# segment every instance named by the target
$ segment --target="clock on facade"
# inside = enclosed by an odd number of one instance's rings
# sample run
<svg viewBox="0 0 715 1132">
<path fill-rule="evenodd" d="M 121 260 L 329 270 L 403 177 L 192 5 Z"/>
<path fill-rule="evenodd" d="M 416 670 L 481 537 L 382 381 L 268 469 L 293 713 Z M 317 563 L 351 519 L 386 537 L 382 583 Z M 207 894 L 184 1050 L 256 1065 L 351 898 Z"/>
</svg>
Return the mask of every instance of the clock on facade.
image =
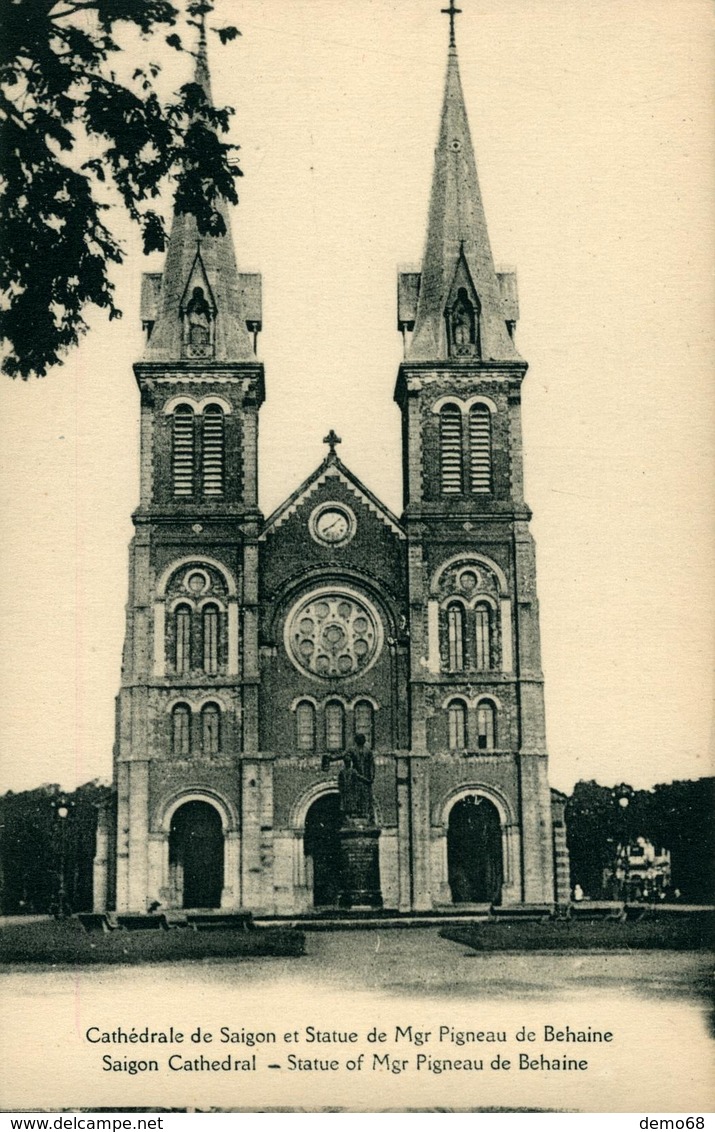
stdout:
<svg viewBox="0 0 715 1132">
<path fill-rule="evenodd" d="M 309 524 L 310 533 L 315 540 L 326 545 L 335 546 L 348 542 L 354 535 L 357 525 L 355 516 L 350 508 L 345 505 L 331 502 L 323 504 L 315 508 L 310 517 Z"/>
</svg>

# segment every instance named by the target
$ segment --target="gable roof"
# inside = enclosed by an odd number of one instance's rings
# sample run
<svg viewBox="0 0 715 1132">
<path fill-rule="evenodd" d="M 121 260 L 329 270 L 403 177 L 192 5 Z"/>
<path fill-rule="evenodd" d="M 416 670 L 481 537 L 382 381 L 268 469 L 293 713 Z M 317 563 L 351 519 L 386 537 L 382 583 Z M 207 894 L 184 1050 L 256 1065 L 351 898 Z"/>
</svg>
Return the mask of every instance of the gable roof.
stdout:
<svg viewBox="0 0 715 1132">
<path fill-rule="evenodd" d="M 292 495 L 269 516 L 259 537 L 259 541 L 265 541 L 268 535 L 280 528 L 308 500 L 315 494 L 319 487 L 331 479 L 337 479 L 365 506 L 399 538 L 404 540 L 407 536 L 398 519 L 342 462 L 334 452 L 330 452 L 319 467 L 294 491 Z"/>
</svg>

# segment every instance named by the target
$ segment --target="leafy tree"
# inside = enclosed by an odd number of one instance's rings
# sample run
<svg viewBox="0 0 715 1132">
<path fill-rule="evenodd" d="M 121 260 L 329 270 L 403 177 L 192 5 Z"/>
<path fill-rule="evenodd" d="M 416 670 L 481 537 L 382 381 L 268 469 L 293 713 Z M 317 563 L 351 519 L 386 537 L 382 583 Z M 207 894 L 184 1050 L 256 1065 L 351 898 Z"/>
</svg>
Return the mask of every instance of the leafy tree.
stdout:
<svg viewBox="0 0 715 1132">
<path fill-rule="evenodd" d="M 91 910 L 93 875 L 98 809 L 112 799 L 112 789 L 91 781 L 71 793 L 62 792 L 57 785 L 45 785 L 30 791 L 15 793 L 9 792 L 0 797 L 0 913 L 9 914 L 29 912 L 46 913 L 56 906 L 64 857 L 64 876 L 67 905 L 75 911 Z M 66 805 L 69 815 L 63 819 L 58 816 L 60 802 Z"/>
<path fill-rule="evenodd" d="M 633 791 L 625 785 L 613 788 L 601 786 L 594 781 L 579 781 L 565 807 L 572 884 L 580 884 L 586 894 L 594 898 L 601 895 L 604 870 L 613 868 L 618 844 L 628 839 L 632 844 L 639 835 L 647 838 L 655 847 L 669 850 L 671 855 L 671 887 L 680 891 L 683 900 L 699 903 L 712 901 L 715 890 L 715 828 L 712 822 L 714 778 L 705 778 L 693 781 L 679 781 L 656 785 L 651 791 Z M 617 800 L 626 793 L 630 799 L 626 812 L 620 806 Z"/>
<path fill-rule="evenodd" d="M 579 884 L 587 895 L 593 898 L 600 897 L 604 870 L 614 864 L 618 834 L 618 812 L 612 790 L 591 780 L 577 782 L 573 792 L 566 805 L 566 826 L 570 860 L 572 885 Z"/>
<path fill-rule="evenodd" d="M 679 781 L 656 785 L 650 795 L 648 815 L 652 832 L 645 834 L 657 845 L 669 849 L 671 853 L 672 887 L 679 889 L 684 899 L 700 903 L 711 903 L 715 897 L 715 824 L 713 820 L 715 796 L 715 779 L 711 777 L 693 781 Z"/>
<path fill-rule="evenodd" d="M 0 333 L 5 345 L 3 371 L 12 376 L 44 375 L 86 330 L 85 312 L 90 304 L 105 309 L 111 319 L 119 316 L 109 269 L 123 260 L 123 248 L 111 230 L 108 211 L 116 198 L 140 229 L 145 253 L 163 249 L 166 236 L 163 218 L 152 206 L 169 177 L 176 179 L 175 210 L 194 214 L 201 234 L 221 235 L 226 229 L 216 199 L 237 203 L 235 180 L 241 173 L 231 155 L 236 147 L 221 140 L 233 110 L 213 107 L 199 82 L 187 82 L 164 104 L 155 89 L 161 66 L 153 62 L 122 79 L 109 64 L 127 67 L 127 52 L 122 53 L 121 38 L 130 32 L 161 39 L 163 50 L 186 51 L 183 35 L 195 41 L 212 6 L 210 0 L 185 0 L 181 10 L 168 0 L 0 0 L 0 196 L 3 218 L 3 238 L 0 249 Z M 233 26 L 213 29 L 223 43 L 239 34 Z"/>
</svg>

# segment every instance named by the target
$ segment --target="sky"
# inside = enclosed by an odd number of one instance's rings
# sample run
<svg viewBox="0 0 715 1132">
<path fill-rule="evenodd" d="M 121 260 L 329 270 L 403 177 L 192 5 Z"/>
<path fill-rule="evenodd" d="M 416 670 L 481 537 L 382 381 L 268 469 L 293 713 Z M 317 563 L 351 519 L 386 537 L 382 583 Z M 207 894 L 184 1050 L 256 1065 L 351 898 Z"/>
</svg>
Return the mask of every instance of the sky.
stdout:
<svg viewBox="0 0 715 1132">
<path fill-rule="evenodd" d="M 523 390 L 526 496 L 534 514 L 551 782 L 565 791 L 582 778 L 639 787 L 712 773 L 715 572 L 713 371 L 715 143 L 712 99 L 714 11 L 706 0 L 463 0 L 457 28 L 461 72 L 495 261 L 517 269 L 521 312 L 516 344 L 530 366 Z M 394 511 L 401 509 L 400 424 L 392 394 L 402 349 L 396 326 L 396 271 L 420 262 L 446 61 L 447 25 L 440 0 L 217 0 L 218 16 L 239 26 L 242 36 L 222 49 L 213 36 L 210 57 L 215 101 L 236 107 L 230 138 L 240 145 L 240 202 L 232 221 L 240 269 L 263 273 L 264 313 L 259 352 L 266 369 L 267 399 L 260 415 L 260 503 L 268 515 L 323 459 L 322 437 L 333 427 L 343 439 L 339 456 Z M 141 256 L 135 234 L 118 214 L 113 221 L 128 254 L 114 274 L 123 320 L 109 324 L 97 313 L 80 348 L 43 379 L 2 384 L 0 499 L 2 526 L 0 789 L 23 789 L 53 781 L 69 789 L 92 778 L 110 779 L 114 700 L 119 686 L 132 512 L 138 501 L 138 395 L 131 364 L 141 356 L 140 274 L 161 264 Z M 189 78 L 190 61 L 172 53 L 169 87 Z"/>
</svg>

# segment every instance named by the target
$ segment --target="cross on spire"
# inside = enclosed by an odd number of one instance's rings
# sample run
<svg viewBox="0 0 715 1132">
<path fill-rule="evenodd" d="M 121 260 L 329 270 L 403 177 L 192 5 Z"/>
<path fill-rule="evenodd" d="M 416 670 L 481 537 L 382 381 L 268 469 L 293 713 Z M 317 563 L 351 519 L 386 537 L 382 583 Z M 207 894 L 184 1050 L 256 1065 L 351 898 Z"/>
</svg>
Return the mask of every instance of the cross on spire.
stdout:
<svg viewBox="0 0 715 1132">
<path fill-rule="evenodd" d="M 455 28 L 455 17 L 463 11 L 455 6 L 455 0 L 449 0 L 450 6 L 447 8 L 441 10 L 442 14 L 447 14 L 450 19 L 450 37 L 449 44 L 451 48 L 456 47 Z"/>
<path fill-rule="evenodd" d="M 328 444 L 330 448 L 328 458 L 337 456 L 335 450 L 337 444 L 343 443 L 341 439 L 332 428 L 326 437 L 323 438 L 323 443 Z"/>
</svg>

